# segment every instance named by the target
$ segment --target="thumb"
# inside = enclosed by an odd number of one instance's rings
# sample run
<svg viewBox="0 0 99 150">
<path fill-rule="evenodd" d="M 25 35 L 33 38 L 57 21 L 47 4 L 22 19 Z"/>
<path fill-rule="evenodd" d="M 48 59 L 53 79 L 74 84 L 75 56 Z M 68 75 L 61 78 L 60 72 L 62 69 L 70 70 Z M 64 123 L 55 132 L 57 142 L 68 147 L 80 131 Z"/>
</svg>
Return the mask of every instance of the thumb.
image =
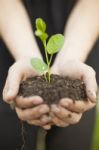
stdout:
<svg viewBox="0 0 99 150">
<path fill-rule="evenodd" d="M 97 88 L 97 84 L 95 75 L 95 71 L 91 68 L 91 69 L 86 71 L 86 76 L 85 74 L 83 79 L 86 85 L 86 89 L 87 95 L 92 102 L 96 102 L 96 96 Z"/>
<path fill-rule="evenodd" d="M 15 98 L 18 93 L 20 84 L 22 78 L 22 74 L 19 70 L 18 72 L 18 69 L 10 69 L 8 75 L 8 77 L 7 77 L 3 92 L 3 96 L 4 102 L 5 100 L 8 104 L 9 103 Z"/>
</svg>

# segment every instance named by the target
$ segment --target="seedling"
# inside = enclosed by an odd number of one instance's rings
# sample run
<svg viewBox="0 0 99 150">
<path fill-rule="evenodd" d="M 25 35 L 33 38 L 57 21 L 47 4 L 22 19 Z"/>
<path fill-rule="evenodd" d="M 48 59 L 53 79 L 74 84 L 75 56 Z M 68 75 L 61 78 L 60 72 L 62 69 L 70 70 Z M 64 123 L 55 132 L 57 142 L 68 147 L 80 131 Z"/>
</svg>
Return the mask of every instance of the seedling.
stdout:
<svg viewBox="0 0 99 150">
<path fill-rule="evenodd" d="M 50 81 L 50 67 L 53 55 L 61 50 L 62 47 L 64 43 L 64 36 L 61 34 L 57 34 L 53 35 L 48 39 L 49 36 L 47 32 L 46 34 L 46 24 L 43 19 L 39 18 L 37 18 L 36 21 L 36 28 L 35 35 L 40 38 L 41 41 L 44 47 L 46 59 L 46 63 L 42 60 L 38 58 L 33 58 L 31 59 L 31 63 L 33 67 L 38 73 L 43 74 L 44 74 L 45 78 L 49 83 Z M 50 57 L 47 56 L 50 55 Z"/>
</svg>

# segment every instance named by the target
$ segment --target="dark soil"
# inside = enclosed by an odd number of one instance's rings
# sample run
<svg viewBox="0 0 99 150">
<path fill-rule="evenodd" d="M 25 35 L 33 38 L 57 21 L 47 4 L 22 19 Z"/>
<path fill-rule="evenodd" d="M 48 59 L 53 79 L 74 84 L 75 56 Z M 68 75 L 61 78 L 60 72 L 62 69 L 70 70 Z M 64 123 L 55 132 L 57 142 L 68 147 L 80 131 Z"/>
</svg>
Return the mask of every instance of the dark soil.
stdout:
<svg viewBox="0 0 99 150">
<path fill-rule="evenodd" d="M 45 80 L 44 76 L 37 76 L 30 78 L 29 78 L 25 81 L 22 82 L 20 86 L 19 93 L 18 95 L 20 95 L 24 97 L 27 97 L 36 95 L 41 96 L 44 100 L 44 102 L 50 105 L 50 104 L 54 103 L 58 103 L 61 98 L 65 98 L 65 97 L 73 99 L 74 101 L 77 100 L 87 100 L 86 90 L 85 85 L 82 81 L 77 79 L 75 80 L 68 77 L 63 77 L 56 75 L 51 75 L 51 81 L 50 83 Z"/>
</svg>

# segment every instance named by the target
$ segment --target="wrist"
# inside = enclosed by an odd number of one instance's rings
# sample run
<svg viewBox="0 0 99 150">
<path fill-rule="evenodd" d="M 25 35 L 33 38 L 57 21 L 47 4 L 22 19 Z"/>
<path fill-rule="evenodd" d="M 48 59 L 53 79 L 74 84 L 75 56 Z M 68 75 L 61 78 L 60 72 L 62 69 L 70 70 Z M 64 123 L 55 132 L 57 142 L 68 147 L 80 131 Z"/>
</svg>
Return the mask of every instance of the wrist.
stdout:
<svg viewBox="0 0 99 150">
<path fill-rule="evenodd" d="M 35 45 L 32 49 L 32 46 L 30 49 L 26 50 L 27 49 L 23 50 L 25 49 L 21 50 L 17 50 L 13 51 L 13 54 L 11 50 L 11 52 L 13 57 L 14 57 L 15 61 L 26 58 L 27 59 L 35 57 L 42 59 L 42 56 L 38 48 L 39 47 L 35 47 Z"/>
<path fill-rule="evenodd" d="M 54 73 L 58 72 L 57 73 L 61 71 L 59 70 L 64 67 L 62 66 L 65 66 L 67 64 L 68 66 L 68 63 L 72 63 L 72 64 L 76 62 L 78 63 L 82 63 L 85 61 L 81 61 L 83 60 L 77 57 L 72 57 L 73 53 L 71 56 L 70 54 L 68 58 L 68 54 L 64 52 L 65 53 L 62 52 L 61 54 L 59 53 L 55 60 L 53 65 L 52 68 L 53 72 L 56 72 Z"/>
<path fill-rule="evenodd" d="M 42 59 L 42 56 L 39 54 L 35 53 L 31 53 L 29 54 L 25 54 L 14 57 L 15 59 L 15 61 L 17 61 L 21 59 L 27 59 L 25 60 L 30 59 L 36 57 Z"/>
<path fill-rule="evenodd" d="M 62 60 L 62 61 L 66 60 L 64 61 L 69 60 L 78 60 L 82 62 L 84 62 L 86 59 L 88 55 L 87 51 L 83 49 L 83 48 L 78 45 L 77 45 L 74 43 L 68 43 L 68 45 L 66 41 L 66 45 L 65 43 L 62 49 L 58 54 L 57 57 L 58 61 Z"/>
</svg>

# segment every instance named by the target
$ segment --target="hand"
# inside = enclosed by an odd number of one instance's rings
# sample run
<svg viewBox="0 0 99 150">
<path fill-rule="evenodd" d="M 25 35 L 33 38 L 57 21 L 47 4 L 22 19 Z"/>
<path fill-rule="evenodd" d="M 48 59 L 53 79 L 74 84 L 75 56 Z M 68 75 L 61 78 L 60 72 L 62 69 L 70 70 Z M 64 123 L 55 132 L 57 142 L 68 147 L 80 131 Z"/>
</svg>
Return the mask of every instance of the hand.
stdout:
<svg viewBox="0 0 99 150">
<path fill-rule="evenodd" d="M 53 124 L 58 126 L 61 127 L 66 127 L 72 124 L 75 124 L 79 122 L 82 116 L 82 113 L 79 113 L 73 112 L 69 110 L 67 110 L 69 109 L 65 107 L 60 105 L 61 104 L 53 104 L 51 107 L 51 112 L 52 120 Z"/>
<path fill-rule="evenodd" d="M 24 121 L 28 122 L 28 123 L 33 125 L 42 126 L 44 128 L 49 128 L 45 126 L 47 125 L 46 124 L 51 120 L 49 120 L 49 116 L 45 115 L 48 113 L 49 113 L 49 107 L 45 104 L 43 104 L 43 99 L 41 97 L 37 96 L 30 97 L 26 98 L 24 98 L 21 96 L 17 96 L 15 99 L 15 109 L 19 118 Z"/>
<path fill-rule="evenodd" d="M 64 76 L 68 76 L 72 78 L 79 79 L 83 80 L 86 86 L 86 91 L 88 98 L 88 100 L 86 101 L 76 101 L 74 104 L 73 101 L 71 99 L 67 99 L 65 98 L 59 101 L 61 102 L 57 105 L 52 106 L 52 111 L 54 114 L 55 115 L 53 121 L 56 124 L 61 126 L 61 125 L 63 118 L 65 118 L 65 122 L 64 127 L 67 122 L 67 125 L 72 124 L 73 124 L 79 121 L 82 115 L 82 113 L 92 108 L 96 105 L 96 96 L 97 86 L 95 76 L 95 71 L 89 66 L 77 60 L 69 60 L 60 62 L 58 65 L 54 64 L 54 66 L 52 68 L 52 73 L 55 73 Z M 71 117 L 66 117 L 66 115 L 70 114 Z M 57 117 L 57 122 L 56 120 Z"/>
<path fill-rule="evenodd" d="M 30 58 L 22 58 L 13 64 L 10 68 L 8 72 L 8 74 L 5 85 L 3 92 L 3 97 L 4 101 L 10 104 L 15 103 L 15 109 L 17 114 L 20 119 L 25 121 L 30 122 L 32 119 L 32 123 L 36 125 L 42 125 L 42 123 L 39 118 L 43 115 L 49 112 L 49 107 L 47 105 L 43 104 L 43 102 L 42 98 L 38 97 L 32 97 L 28 98 L 18 97 L 17 95 L 19 90 L 19 86 L 21 81 L 24 80 L 29 77 L 37 75 L 37 74 L 33 69 L 30 63 Z"/>
<path fill-rule="evenodd" d="M 24 80 L 29 77 L 37 75 L 37 74 L 33 69 L 30 63 L 30 58 L 22 58 L 20 59 L 12 65 L 9 69 L 8 74 L 4 88 L 3 93 L 3 97 L 4 101 L 8 102 L 6 103 L 12 103 L 10 102 L 14 100 L 18 93 L 19 87 L 22 80 Z"/>
<path fill-rule="evenodd" d="M 65 60 L 61 61 L 57 64 L 54 64 L 51 70 L 52 73 L 54 73 L 58 74 L 62 76 L 68 76 L 75 79 L 79 79 L 83 81 L 84 81 L 84 82 L 86 86 L 86 92 L 88 97 L 90 101 L 95 102 L 96 102 L 96 97 L 97 85 L 95 76 L 95 72 L 93 68 L 83 63 L 78 60 L 69 60 L 65 61 L 67 60 L 63 61 Z"/>
</svg>

